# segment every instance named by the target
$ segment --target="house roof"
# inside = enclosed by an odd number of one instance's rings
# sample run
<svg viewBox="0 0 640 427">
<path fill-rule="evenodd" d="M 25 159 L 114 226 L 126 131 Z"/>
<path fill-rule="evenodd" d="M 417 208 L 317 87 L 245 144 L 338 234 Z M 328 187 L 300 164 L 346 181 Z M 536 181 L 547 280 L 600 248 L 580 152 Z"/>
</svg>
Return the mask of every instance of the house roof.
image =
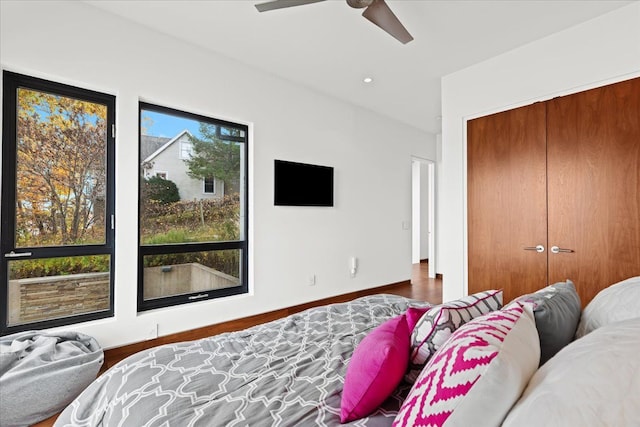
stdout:
<svg viewBox="0 0 640 427">
<path fill-rule="evenodd" d="M 155 152 L 167 142 L 172 139 L 168 137 L 163 137 L 147 135 L 141 135 L 140 148 L 140 158 L 145 159 Z"/>
<path fill-rule="evenodd" d="M 173 138 L 159 137 L 146 135 L 142 135 L 141 140 L 141 157 L 143 163 L 151 161 L 175 142 L 182 138 L 185 134 L 191 137 L 193 136 L 186 128 Z"/>
</svg>

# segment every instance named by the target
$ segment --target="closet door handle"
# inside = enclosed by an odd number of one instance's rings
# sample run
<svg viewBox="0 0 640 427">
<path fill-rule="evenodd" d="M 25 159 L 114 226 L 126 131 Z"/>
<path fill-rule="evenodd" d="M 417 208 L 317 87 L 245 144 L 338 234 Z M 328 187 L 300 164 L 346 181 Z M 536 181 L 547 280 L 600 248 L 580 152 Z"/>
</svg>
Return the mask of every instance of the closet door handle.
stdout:
<svg viewBox="0 0 640 427">
<path fill-rule="evenodd" d="M 552 246 L 551 251 L 552 253 L 557 254 L 562 252 L 565 253 L 572 253 L 575 251 L 572 249 L 559 248 L 558 246 Z"/>
<path fill-rule="evenodd" d="M 525 247 L 523 248 L 524 250 L 533 251 L 540 253 L 544 252 L 545 249 L 543 245 L 538 245 L 534 247 Z"/>
</svg>

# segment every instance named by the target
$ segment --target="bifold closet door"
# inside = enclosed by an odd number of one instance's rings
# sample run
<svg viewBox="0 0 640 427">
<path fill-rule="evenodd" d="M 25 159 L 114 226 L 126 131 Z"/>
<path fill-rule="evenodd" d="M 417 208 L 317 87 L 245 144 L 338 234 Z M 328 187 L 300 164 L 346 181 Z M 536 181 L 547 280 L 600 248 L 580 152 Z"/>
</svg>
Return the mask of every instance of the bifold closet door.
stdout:
<svg viewBox="0 0 640 427">
<path fill-rule="evenodd" d="M 569 278 L 575 282 L 584 303 L 592 298 L 600 289 L 631 276 L 640 275 L 640 77 L 611 85 L 547 101 L 548 197 L 549 250 L 554 246 L 562 251 L 558 253 L 549 252 L 549 281 L 553 282 Z"/>
<path fill-rule="evenodd" d="M 468 260 L 468 290 L 470 294 L 483 290 L 503 288 L 505 303 L 519 295 L 544 287 L 547 282 L 547 235 L 545 106 L 542 102 L 469 121 L 467 129 L 467 174 Z"/>
</svg>

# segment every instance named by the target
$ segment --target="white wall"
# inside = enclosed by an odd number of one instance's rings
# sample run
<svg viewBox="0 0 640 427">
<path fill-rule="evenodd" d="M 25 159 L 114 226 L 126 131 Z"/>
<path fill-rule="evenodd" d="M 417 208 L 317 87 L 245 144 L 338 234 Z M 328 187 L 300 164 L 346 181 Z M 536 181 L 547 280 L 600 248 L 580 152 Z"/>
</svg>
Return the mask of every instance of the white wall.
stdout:
<svg viewBox="0 0 640 427">
<path fill-rule="evenodd" d="M 116 95 L 116 225 L 115 317 L 74 326 L 76 330 L 95 336 L 105 348 L 140 341 L 152 334 L 157 323 L 160 336 L 357 290 L 408 280 L 411 273 L 411 233 L 401 225 L 411 219 L 411 155 L 434 160 L 436 153 L 434 136 L 248 67 L 231 60 L 149 30 L 82 3 L 70 2 L 1 2 L 0 62 L 1 68 Z M 138 180 L 137 140 L 139 100 L 247 124 L 250 128 L 250 294 L 136 314 L 136 280 L 137 190 L 129 184 Z M 273 207 L 273 162 L 275 158 L 333 166 L 335 170 L 335 208 Z M 359 257 L 358 275 L 349 278 L 349 256 Z M 310 274 L 317 275 L 317 284 L 312 287 L 306 283 Z"/>
<path fill-rule="evenodd" d="M 429 165 L 426 163 L 420 162 L 420 220 L 421 224 L 420 235 L 420 260 L 428 259 L 429 257 L 429 219 L 429 175 L 428 171 Z"/>
<path fill-rule="evenodd" d="M 443 180 L 444 173 L 443 169 L 442 148 L 442 133 L 436 135 L 436 161 L 434 165 L 435 171 L 434 202 L 434 237 L 433 235 L 435 252 L 432 256 L 429 265 L 429 276 L 434 278 L 438 274 L 442 274 L 442 262 L 441 260 L 443 252 L 441 248 L 441 243 L 443 239 L 442 232 L 443 228 L 441 225 L 446 215 L 444 208 L 444 196 L 443 192 L 445 187 Z M 443 289 L 444 287 L 444 279 L 443 281 Z"/>
<path fill-rule="evenodd" d="M 421 220 L 421 190 L 422 186 L 421 179 L 421 163 L 417 160 L 412 160 L 412 217 L 411 222 L 412 244 L 412 263 L 415 264 L 420 262 L 421 256 L 421 236 L 424 225 Z"/>
<path fill-rule="evenodd" d="M 636 2 L 597 18 L 476 65 L 444 77 L 442 81 L 443 127 L 442 141 L 443 171 L 440 209 L 444 214 L 440 216 L 440 228 L 439 263 L 444 279 L 443 300 L 450 300 L 467 294 L 466 194 L 466 120 L 551 98 L 631 78 L 640 75 L 640 3 Z"/>
</svg>

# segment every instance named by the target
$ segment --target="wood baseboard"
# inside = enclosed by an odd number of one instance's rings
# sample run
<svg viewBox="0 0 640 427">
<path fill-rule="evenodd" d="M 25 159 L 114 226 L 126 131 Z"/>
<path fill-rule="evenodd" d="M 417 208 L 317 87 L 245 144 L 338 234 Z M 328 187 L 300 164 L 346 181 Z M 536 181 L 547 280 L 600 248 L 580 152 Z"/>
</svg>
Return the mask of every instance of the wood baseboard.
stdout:
<svg viewBox="0 0 640 427">
<path fill-rule="evenodd" d="M 246 328 L 278 319 L 310 308 L 329 304 L 349 301 L 363 296 L 391 291 L 395 288 L 410 285 L 410 280 L 404 281 L 369 289 L 352 292 L 268 312 L 260 314 L 177 333 L 123 346 L 105 350 L 105 360 L 101 372 L 106 370 L 121 360 L 140 351 L 160 345 L 178 342 L 196 340 L 226 332 L 238 331 Z"/>
</svg>

